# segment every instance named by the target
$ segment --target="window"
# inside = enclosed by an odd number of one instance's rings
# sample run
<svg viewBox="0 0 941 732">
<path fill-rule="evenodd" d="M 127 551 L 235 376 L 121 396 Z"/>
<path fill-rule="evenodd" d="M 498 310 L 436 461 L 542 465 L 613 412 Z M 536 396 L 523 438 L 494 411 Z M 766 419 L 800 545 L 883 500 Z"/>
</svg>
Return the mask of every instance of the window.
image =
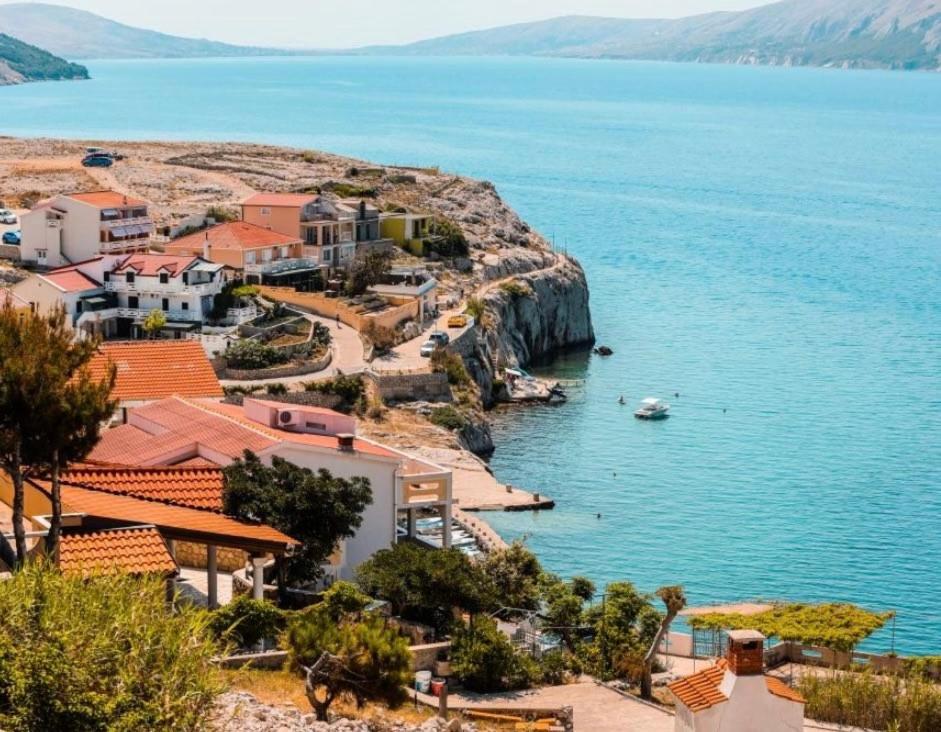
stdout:
<svg viewBox="0 0 941 732">
<path fill-rule="evenodd" d="M 245 263 L 249 265 L 255 264 L 255 251 L 249 251 L 245 253 Z"/>
<path fill-rule="evenodd" d="M 182 275 L 182 281 L 184 285 L 188 285 L 189 283 L 189 273 L 185 271 Z"/>
<path fill-rule="evenodd" d="M 290 247 L 286 246 L 282 246 L 281 248 L 281 252 L 280 254 L 281 258 L 288 258 L 290 255 Z"/>
<path fill-rule="evenodd" d="M 189 302 L 184 301 L 181 305 L 181 309 L 184 311 L 188 311 L 189 309 Z"/>
<path fill-rule="evenodd" d="M 105 282 L 109 282 L 111 273 L 106 271 L 103 274 L 103 281 Z"/>
<path fill-rule="evenodd" d="M 135 310 L 139 308 L 139 302 L 137 296 L 130 296 L 128 299 L 128 308 L 131 309 L 135 309 Z"/>
<path fill-rule="evenodd" d="M 167 298 L 162 298 L 162 310 L 164 311 L 168 311 L 169 309 L 169 299 Z"/>
<path fill-rule="evenodd" d="M 37 249 L 37 258 L 39 259 L 43 259 L 43 260 L 47 258 L 47 250 L 43 249 Z"/>
<path fill-rule="evenodd" d="M 272 250 L 270 249 L 267 249 L 263 250 L 263 261 L 266 262 L 270 262 L 272 259 Z"/>
<path fill-rule="evenodd" d="M 159 280 L 160 284 L 168 284 L 169 280 L 169 275 L 165 272 L 161 272 L 159 275 Z"/>
<path fill-rule="evenodd" d="M 270 216 L 272 210 L 268 207 L 262 207 L 259 213 L 263 216 Z"/>
<path fill-rule="evenodd" d="M 306 421 L 306 428 L 312 430 L 322 432 L 326 432 L 327 428 L 326 424 L 322 423 L 314 422 L 310 421 Z"/>
<path fill-rule="evenodd" d="M 332 250 L 326 248 L 323 252 L 323 260 L 326 262 L 330 262 L 332 257 L 331 258 Z"/>
<path fill-rule="evenodd" d="M 126 273 L 126 282 L 132 285 L 135 281 L 135 273 L 131 271 L 130 271 Z"/>
</svg>

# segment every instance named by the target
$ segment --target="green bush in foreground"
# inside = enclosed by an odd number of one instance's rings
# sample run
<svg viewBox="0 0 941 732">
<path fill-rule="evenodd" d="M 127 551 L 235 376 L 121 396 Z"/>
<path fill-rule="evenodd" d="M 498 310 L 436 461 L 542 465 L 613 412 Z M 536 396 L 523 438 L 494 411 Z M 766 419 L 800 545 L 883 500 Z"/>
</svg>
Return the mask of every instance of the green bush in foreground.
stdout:
<svg viewBox="0 0 941 732">
<path fill-rule="evenodd" d="M 289 359 L 286 353 L 274 347 L 252 340 L 243 340 L 235 343 L 227 350 L 225 355 L 228 367 L 247 370 L 261 369 L 285 363 Z"/>
<path fill-rule="evenodd" d="M 10 732 L 128 730 L 186 731 L 206 729 L 215 697 L 222 688 L 211 660 L 218 650 L 207 629 L 207 613 L 194 609 L 169 610 L 163 582 L 157 579 L 140 579 L 115 575 L 89 578 L 67 577 L 43 564 L 32 564 L 1 584 L 0 605 L 4 633 L 0 634 L 0 728 Z"/>
<path fill-rule="evenodd" d="M 469 627 L 460 629 L 454 636 L 452 647 L 452 669 L 468 689 L 482 693 L 526 688 L 542 676 L 536 663 L 530 656 L 516 651 L 508 637 L 499 630 L 495 622 L 488 617 L 477 616 Z"/>
<path fill-rule="evenodd" d="M 211 613 L 210 627 L 215 637 L 240 649 L 249 649 L 262 640 L 276 637 L 285 626 L 285 614 L 270 602 L 263 600 L 256 600 L 243 595 L 236 598 L 229 604 L 221 607 Z"/>
<path fill-rule="evenodd" d="M 797 688 L 807 701 L 806 716 L 820 721 L 878 730 L 892 730 L 896 732 L 932 732 L 941 729 L 941 689 L 918 674 L 899 677 L 882 677 L 869 672 L 859 673 L 843 673 L 826 676 L 804 675 Z"/>
</svg>

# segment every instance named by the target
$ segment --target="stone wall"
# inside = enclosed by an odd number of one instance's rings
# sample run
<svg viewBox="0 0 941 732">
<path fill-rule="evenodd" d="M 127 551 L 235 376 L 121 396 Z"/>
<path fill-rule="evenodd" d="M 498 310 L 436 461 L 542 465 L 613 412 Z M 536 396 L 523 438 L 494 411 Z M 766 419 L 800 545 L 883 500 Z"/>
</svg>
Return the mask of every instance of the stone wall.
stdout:
<svg viewBox="0 0 941 732">
<path fill-rule="evenodd" d="M 217 370 L 217 375 L 222 379 L 237 381 L 253 381 L 285 378 L 315 373 L 323 370 L 329 366 L 332 360 L 332 347 L 324 355 L 317 359 L 300 364 L 291 364 L 263 369 L 246 370 L 234 369 L 218 365 L 225 360 L 220 359 L 213 362 Z"/>
<path fill-rule="evenodd" d="M 338 318 L 341 322 L 361 332 L 370 324 L 380 327 L 395 329 L 400 323 L 417 318 L 420 304 L 417 299 L 389 307 L 374 313 L 363 313 L 357 307 L 349 305 L 340 298 L 328 298 L 322 293 L 300 292 L 288 287 L 260 286 L 260 291 L 263 296 L 270 300 L 288 305 L 330 319 Z"/>
<path fill-rule="evenodd" d="M 413 672 L 425 670 L 434 672 L 435 664 L 441 652 L 450 650 L 451 644 L 450 640 L 442 642 L 420 645 L 414 645 L 409 647 L 410 659 L 410 670 Z"/>
<path fill-rule="evenodd" d="M 421 401 L 444 402 L 451 402 L 453 398 L 446 374 L 438 373 L 421 372 L 400 374 L 385 374 L 367 371 L 366 376 L 373 384 L 377 392 L 384 402 Z"/>
<path fill-rule="evenodd" d="M 199 569 L 207 569 L 207 547 L 201 544 L 177 541 L 175 547 L 176 561 L 180 566 Z M 217 547 L 217 569 L 222 572 L 233 572 L 244 567 L 248 559 L 248 555 L 240 550 L 221 547 Z"/>
<path fill-rule="evenodd" d="M 0 259 L 3 259 L 15 261 L 19 262 L 21 255 L 21 247 L 17 245 L 0 244 Z"/>
</svg>

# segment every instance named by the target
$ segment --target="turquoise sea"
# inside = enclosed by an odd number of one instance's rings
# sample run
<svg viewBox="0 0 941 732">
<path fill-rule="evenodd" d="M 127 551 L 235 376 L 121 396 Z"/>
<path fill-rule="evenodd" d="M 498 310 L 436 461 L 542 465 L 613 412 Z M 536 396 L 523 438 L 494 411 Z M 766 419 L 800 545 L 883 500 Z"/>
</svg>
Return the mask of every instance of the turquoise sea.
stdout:
<svg viewBox="0 0 941 732">
<path fill-rule="evenodd" d="M 554 496 L 557 510 L 538 514 L 493 514 L 489 518 L 507 538 L 524 536 L 549 567 L 563 574 L 585 573 L 599 582 L 628 577 L 645 589 L 682 582 L 695 603 L 758 597 L 857 601 L 873 608 L 898 610 L 895 647 L 910 654 L 941 650 L 941 75 L 527 59 L 314 58 L 180 61 L 90 62 L 91 82 L 28 85 L 0 90 L 0 132 L 13 135 L 242 140 L 315 147 L 383 162 L 430 165 L 490 179 L 529 222 L 580 258 L 588 272 L 597 337 L 617 351 L 610 359 L 570 354 L 548 368 L 573 384 L 567 405 L 497 415 L 494 469 L 500 478 Z M 674 415 L 664 423 L 639 423 L 615 400 L 622 393 L 631 405 L 648 395 L 670 397 Z M 886 629 L 869 646 L 888 649 L 893 634 Z"/>
</svg>

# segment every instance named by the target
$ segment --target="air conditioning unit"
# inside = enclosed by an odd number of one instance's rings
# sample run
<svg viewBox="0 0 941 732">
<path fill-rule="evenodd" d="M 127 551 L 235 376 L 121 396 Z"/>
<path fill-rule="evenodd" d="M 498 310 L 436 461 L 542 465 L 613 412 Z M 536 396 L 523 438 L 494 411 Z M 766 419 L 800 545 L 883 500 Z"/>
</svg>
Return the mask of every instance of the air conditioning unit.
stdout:
<svg viewBox="0 0 941 732">
<path fill-rule="evenodd" d="M 301 426 L 303 419 L 302 415 L 299 411 L 287 410 L 279 410 L 277 417 L 278 426 L 283 427 L 288 427 Z"/>
</svg>

